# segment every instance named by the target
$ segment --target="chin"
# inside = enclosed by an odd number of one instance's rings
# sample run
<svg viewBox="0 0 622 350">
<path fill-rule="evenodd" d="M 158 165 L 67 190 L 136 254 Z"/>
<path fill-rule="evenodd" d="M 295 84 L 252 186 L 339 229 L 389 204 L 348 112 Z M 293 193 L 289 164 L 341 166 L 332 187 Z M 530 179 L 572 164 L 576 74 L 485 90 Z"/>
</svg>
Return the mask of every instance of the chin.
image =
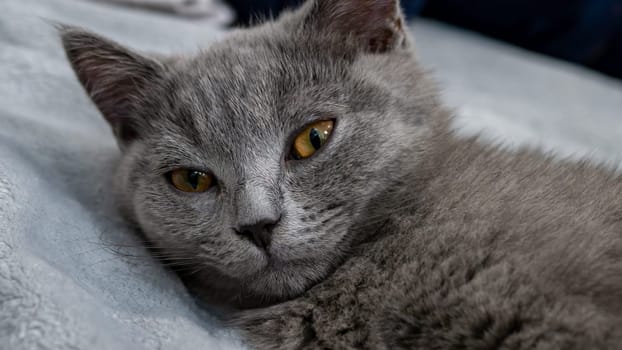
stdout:
<svg viewBox="0 0 622 350">
<path fill-rule="evenodd" d="M 212 267 L 208 267 L 196 273 L 179 273 L 187 287 L 195 297 L 208 304 L 215 307 L 229 309 L 246 309 L 262 307 L 289 300 L 303 293 L 322 279 L 326 274 L 319 267 L 299 266 L 286 264 L 272 260 L 265 265 L 263 269 L 251 275 L 246 274 L 242 277 L 233 277 Z"/>
</svg>

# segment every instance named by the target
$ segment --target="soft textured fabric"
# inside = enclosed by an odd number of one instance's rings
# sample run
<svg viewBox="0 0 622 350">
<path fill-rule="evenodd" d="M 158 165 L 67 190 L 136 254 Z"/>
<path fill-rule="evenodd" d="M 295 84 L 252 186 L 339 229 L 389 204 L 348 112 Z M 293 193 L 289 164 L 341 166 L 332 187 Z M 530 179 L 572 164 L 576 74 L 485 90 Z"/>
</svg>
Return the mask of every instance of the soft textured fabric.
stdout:
<svg viewBox="0 0 622 350">
<path fill-rule="evenodd" d="M 225 19 L 232 19 L 233 15 L 225 6 L 217 0 L 89 0 L 129 6 L 137 8 L 142 8 L 180 15 L 195 18 L 211 16 L 210 17 L 215 17 L 220 20 Z"/>
<path fill-rule="evenodd" d="M 138 48 L 160 52 L 195 49 L 199 44 L 205 45 L 221 33 L 220 26 L 212 21 L 189 21 L 166 15 L 116 6 L 72 0 L 5 0 L 0 3 L 0 155 L 0 350 L 35 349 L 232 349 L 240 347 L 230 334 L 218 327 L 211 316 L 199 310 L 178 280 L 148 256 L 131 230 L 122 223 L 111 202 L 108 180 L 119 152 L 108 127 L 82 90 L 66 60 L 52 23 L 57 21 L 86 27 Z"/>
<path fill-rule="evenodd" d="M 64 56 L 52 24 L 57 21 L 84 26 L 135 48 L 162 53 L 191 52 L 220 36 L 221 30 L 211 21 L 189 21 L 154 13 L 73 0 L 6 0 L 0 3 L 0 175 L 0 349 L 225 349 L 241 347 L 235 336 L 220 327 L 209 314 L 197 307 L 176 277 L 150 258 L 131 229 L 118 216 L 109 191 L 112 171 L 118 152 L 109 129 L 76 80 Z M 425 22 L 416 26 L 418 49 L 424 62 L 435 69 L 443 85 L 448 104 L 457 108 L 457 127 L 467 134 L 486 129 L 485 137 L 515 145 L 526 143 L 557 149 L 562 155 L 589 154 L 598 159 L 616 161 L 622 152 L 619 141 L 622 137 L 622 85 L 586 71 Z"/>
<path fill-rule="evenodd" d="M 573 64 L 553 59 L 493 41 L 477 35 L 459 33 L 443 25 L 428 22 L 422 22 L 414 27 L 417 50 L 426 67 L 432 69 L 441 87 L 447 105 L 456 109 L 458 129 L 469 134 L 483 131 L 485 138 L 494 142 L 517 146 L 526 144 L 566 157 L 581 158 L 590 157 L 618 167 L 622 162 L 622 81 L 604 76 Z"/>
</svg>

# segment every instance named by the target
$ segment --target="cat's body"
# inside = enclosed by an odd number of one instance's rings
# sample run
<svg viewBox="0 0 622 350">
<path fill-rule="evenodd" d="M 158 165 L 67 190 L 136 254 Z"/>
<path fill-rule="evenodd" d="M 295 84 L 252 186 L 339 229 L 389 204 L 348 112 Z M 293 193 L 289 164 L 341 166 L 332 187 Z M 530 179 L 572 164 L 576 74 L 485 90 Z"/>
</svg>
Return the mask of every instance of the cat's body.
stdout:
<svg viewBox="0 0 622 350">
<path fill-rule="evenodd" d="M 208 302 L 233 308 L 228 320 L 245 332 L 250 344 L 260 348 L 481 348 L 616 348 L 622 341 L 622 177 L 604 167 L 555 160 L 531 151 L 513 153 L 454 135 L 450 130 L 450 115 L 441 105 L 434 87 L 418 65 L 395 0 L 316 0 L 274 22 L 238 32 L 195 57 L 166 60 L 144 57 L 100 37 L 71 28 L 63 29 L 64 46 L 82 84 L 113 128 L 124 153 L 115 179 L 121 207 L 168 263 L 176 267 L 190 288 Z"/>
<path fill-rule="evenodd" d="M 391 215 L 373 237 L 354 248 L 351 256 L 329 277 L 296 299 L 264 309 L 242 312 L 235 321 L 258 348 L 291 349 L 304 348 L 435 349 L 620 349 L 622 341 L 622 179 L 608 170 L 588 164 L 562 163 L 529 150 L 513 153 L 481 145 L 477 141 L 454 138 L 450 147 L 445 139 L 442 152 L 433 153 L 434 173 L 413 197 Z"/>
</svg>

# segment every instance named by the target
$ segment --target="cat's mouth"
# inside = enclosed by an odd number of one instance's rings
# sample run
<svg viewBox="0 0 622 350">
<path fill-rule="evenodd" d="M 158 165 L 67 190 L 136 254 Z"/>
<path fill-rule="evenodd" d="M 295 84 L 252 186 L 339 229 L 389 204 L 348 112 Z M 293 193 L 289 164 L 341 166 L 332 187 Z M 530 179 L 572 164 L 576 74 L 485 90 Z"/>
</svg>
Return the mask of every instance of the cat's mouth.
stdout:
<svg viewBox="0 0 622 350">
<path fill-rule="evenodd" d="M 184 270 L 179 273 L 186 284 L 191 290 L 198 291 L 199 297 L 210 304 L 230 306 L 242 309 L 255 308 L 273 304 L 296 296 L 317 283 L 320 279 L 305 272 L 305 267 L 309 266 L 309 261 L 288 261 L 282 260 L 278 257 L 267 258 L 264 254 L 263 263 L 258 259 L 245 265 L 246 273 L 238 274 L 242 271 L 226 271 L 213 264 L 206 265 L 205 268 L 190 272 Z"/>
</svg>

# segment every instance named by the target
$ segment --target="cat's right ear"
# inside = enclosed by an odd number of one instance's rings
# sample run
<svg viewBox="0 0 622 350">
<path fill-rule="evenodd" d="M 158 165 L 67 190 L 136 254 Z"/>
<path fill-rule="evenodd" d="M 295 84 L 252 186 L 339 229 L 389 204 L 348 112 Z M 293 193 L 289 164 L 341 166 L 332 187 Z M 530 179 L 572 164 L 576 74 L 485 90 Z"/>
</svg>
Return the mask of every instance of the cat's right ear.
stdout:
<svg viewBox="0 0 622 350">
<path fill-rule="evenodd" d="M 302 11 L 306 13 L 302 27 L 314 33 L 321 32 L 344 45 L 354 46 L 359 50 L 376 53 L 382 53 L 409 46 L 406 36 L 405 20 L 401 10 L 399 0 L 310 0 Z"/>
<path fill-rule="evenodd" d="M 92 100 L 111 126 L 119 144 L 122 148 L 138 137 L 141 122 L 132 117 L 139 101 L 151 84 L 161 76 L 163 68 L 159 62 L 135 53 L 114 42 L 75 27 L 65 26 L 59 26 L 59 30 L 67 56 L 79 80 Z"/>
</svg>

